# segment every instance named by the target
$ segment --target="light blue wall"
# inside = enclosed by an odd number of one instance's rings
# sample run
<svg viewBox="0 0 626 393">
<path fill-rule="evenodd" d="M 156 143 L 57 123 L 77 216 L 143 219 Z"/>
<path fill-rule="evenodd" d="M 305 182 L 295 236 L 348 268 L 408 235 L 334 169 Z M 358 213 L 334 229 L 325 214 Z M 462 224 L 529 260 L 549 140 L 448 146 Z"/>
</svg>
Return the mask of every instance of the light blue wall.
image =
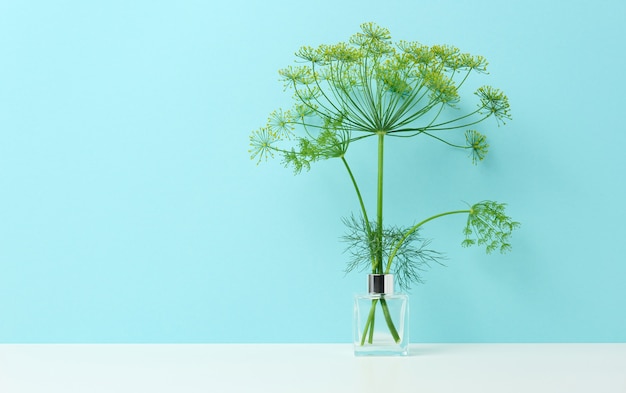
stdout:
<svg viewBox="0 0 626 393">
<path fill-rule="evenodd" d="M 0 342 L 350 342 L 352 294 L 365 289 L 362 274 L 345 276 L 341 218 L 356 210 L 356 199 L 340 164 L 331 160 L 296 178 L 276 162 L 257 167 L 247 156 L 249 132 L 263 125 L 270 110 L 291 105 L 278 80 L 277 70 L 290 64 L 298 47 L 346 40 L 362 22 L 373 21 L 390 29 L 394 39 L 418 40 L 426 44 L 448 43 L 489 59 L 491 75 L 480 81 L 502 88 L 510 98 L 514 121 L 490 131 L 491 153 L 482 165 L 474 168 L 463 153 L 430 143 L 400 146 L 387 166 L 386 220 L 407 225 L 428 215 L 465 206 L 462 202 L 492 199 L 509 203 L 509 212 L 524 225 L 515 235 L 512 254 L 486 256 L 482 251 L 460 248 L 462 218 L 441 219 L 423 230 L 436 248 L 448 253 L 447 267 L 435 267 L 425 275 L 427 283 L 411 291 L 413 342 L 626 342 L 626 216 L 624 102 L 624 49 L 626 4 L 622 1 L 335 1 L 75 1 L 0 1 Z M 365 176 L 372 159 L 362 153 L 353 163 L 372 202 L 372 182 Z"/>
</svg>

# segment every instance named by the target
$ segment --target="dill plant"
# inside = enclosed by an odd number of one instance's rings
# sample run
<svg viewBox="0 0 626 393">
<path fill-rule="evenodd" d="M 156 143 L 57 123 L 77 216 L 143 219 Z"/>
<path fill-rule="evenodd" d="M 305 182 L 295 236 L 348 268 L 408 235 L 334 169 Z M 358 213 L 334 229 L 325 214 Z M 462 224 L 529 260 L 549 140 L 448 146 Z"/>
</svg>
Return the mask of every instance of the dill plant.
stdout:
<svg viewBox="0 0 626 393">
<path fill-rule="evenodd" d="M 432 220 L 451 215 L 466 215 L 462 246 L 484 246 L 487 253 L 509 251 L 511 234 L 520 225 L 505 214 L 505 204 L 489 201 L 481 201 L 462 209 L 440 213 L 407 227 L 383 225 L 383 169 L 386 138 L 418 139 L 430 138 L 454 148 L 467 151 L 473 165 L 483 160 L 489 148 L 485 135 L 473 128 L 491 117 L 499 127 L 511 118 L 508 98 L 501 90 L 488 86 L 479 87 L 474 93 L 475 108 L 468 110 L 461 102 L 459 90 L 472 74 L 487 74 L 487 62 L 484 57 L 463 53 L 456 47 L 447 45 L 426 46 L 417 42 L 401 41 L 394 44 L 388 30 L 373 23 L 365 23 L 347 42 L 313 47 L 305 46 L 296 51 L 297 63 L 280 70 L 279 74 L 286 90 L 293 92 L 293 106 L 288 109 L 278 109 L 270 114 L 266 125 L 252 132 L 250 139 L 250 155 L 257 163 L 277 156 L 281 157 L 284 165 L 298 174 L 320 160 L 337 159 L 345 169 L 356 193 L 361 214 L 344 219 L 347 229 L 343 239 L 351 256 L 346 271 L 368 269 L 373 274 L 395 274 L 399 287 L 408 290 L 412 284 L 421 282 L 421 272 L 432 263 L 439 263 L 442 254 L 427 248 L 430 243 L 419 236 L 420 227 Z M 375 138 L 377 142 L 376 199 L 375 216 L 369 215 L 360 189 L 347 159 L 350 145 L 369 138 Z M 463 132 L 465 143 L 454 142 L 454 133 Z M 394 339 L 399 340 L 392 323 L 387 321 Z M 381 307 L 386 318 L 385 301 L 381 299 Z M 367 336 L 367 326 L 362 339 Z M 372 307 L 373 318 L 375 302 Z"/>
</svg>

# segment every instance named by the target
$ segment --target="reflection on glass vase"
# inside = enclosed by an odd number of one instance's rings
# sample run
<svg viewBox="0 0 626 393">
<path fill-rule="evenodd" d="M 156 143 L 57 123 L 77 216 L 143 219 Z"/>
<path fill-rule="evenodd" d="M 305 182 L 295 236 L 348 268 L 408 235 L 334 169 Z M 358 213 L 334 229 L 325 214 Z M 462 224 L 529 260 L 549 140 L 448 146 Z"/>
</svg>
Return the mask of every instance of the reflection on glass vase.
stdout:
<svg viewBox="0 0 626 393">
<path fill-rule="evenodd" d="M 409 312 L 408 295 L 393 292 L 393 274 L 369 274 L 368 279 L 368 294 L 355 295 L 354 312 L 354 355 L 359 356 L 408 356 L 409 334 Z"/>
</svg>

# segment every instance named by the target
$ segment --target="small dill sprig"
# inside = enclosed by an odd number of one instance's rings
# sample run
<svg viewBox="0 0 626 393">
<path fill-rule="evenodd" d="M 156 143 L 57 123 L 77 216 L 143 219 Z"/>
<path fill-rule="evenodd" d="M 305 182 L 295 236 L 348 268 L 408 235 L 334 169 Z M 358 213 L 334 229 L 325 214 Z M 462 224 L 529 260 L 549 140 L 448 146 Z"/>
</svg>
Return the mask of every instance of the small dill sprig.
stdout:
<svg viewBox="0 0 626 393">
<path fill-rule="evenodd" d="M 430 240 L 421 238 L 417 230 L 413 231 L 408 228 L 389 226 L 383 229 L 382 254 L 385 259 L 389 257 L 397 244 L 400 244 L 394 255 L 393 273 L 397 284 L 402 290 L 409 291 L 412 285 L 423 283 L 421 273 L 426 271 L 434 264 L 442 265 L 445 257 L 442 253 L 429 249 Z M 378 254 L 378 249 L 375 232 L 369 232 L 362 217 L 357 218 L 353 215 L 348 218 L 344 218 L 343 221 L 347 228 L 346 233 L 340 239 L 347 244 L 345 252 L 351 254 L 345 270 L 347 273 L 354 270 L 365 271 L 369 269 Z M 371 222 L 369 227 L 376 227 L 375 223 Z"/>
</svg>

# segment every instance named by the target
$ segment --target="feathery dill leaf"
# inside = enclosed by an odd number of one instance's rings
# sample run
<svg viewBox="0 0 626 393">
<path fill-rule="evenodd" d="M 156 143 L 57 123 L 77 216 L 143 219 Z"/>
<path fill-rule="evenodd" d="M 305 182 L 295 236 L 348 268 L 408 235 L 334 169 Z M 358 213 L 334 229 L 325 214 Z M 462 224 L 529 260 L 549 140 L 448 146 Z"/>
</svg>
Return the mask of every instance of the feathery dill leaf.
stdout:
<svg viewBox="0 0 626 393">
<path fill-rule="evenodd" d="M 400 246 L 395 254 L 392 272 L 395 278 L 396 283 L 402 290 L 409 291 L 413 284 L 423 283 L 421 273 L 425 272 L 434 264 L 443 265 L 444 255 L 434 250 L 429 249 L 430 240 L 421 238 L 418 231 L 409 231 L 410 227 L 387 226 L 383 229 L 382 256 L 387 259 L 396 245 L 403 239 Z M 369 269 L 378 252 L 375 232 L 369 232 L 362 217 L 357 218 L 353 215 L 348 218 L 344 218 L 343 221 L 347 228 L 346 233 L 340 239 L 347 244 L 345 251 L 351 256 L 345 269 L 346 273 L 354 270 L 365 271 Z M 369 227 L 376 227 L 375 223 L 371 222 Z"/>
</svg>

